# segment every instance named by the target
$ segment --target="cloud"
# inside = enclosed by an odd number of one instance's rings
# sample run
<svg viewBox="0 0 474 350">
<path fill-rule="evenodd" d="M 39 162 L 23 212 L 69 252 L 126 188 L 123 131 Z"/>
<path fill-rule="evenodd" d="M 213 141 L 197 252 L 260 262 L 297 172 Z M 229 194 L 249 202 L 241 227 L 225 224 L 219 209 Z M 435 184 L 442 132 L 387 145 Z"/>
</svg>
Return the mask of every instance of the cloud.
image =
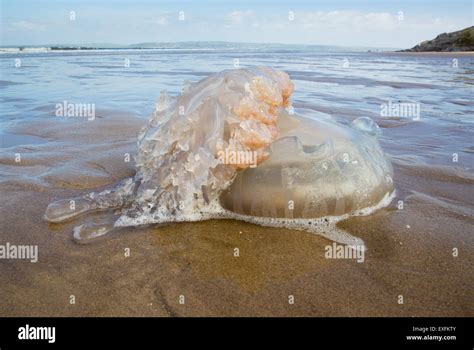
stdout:
<svg viewBox="0 0 474 350">
<path fill-rule="evenodd" d="M 336 11 L 320 12 L 307 13 L 302 15 L 301 22 L 306 29 L 331 28 L 344 28 L 352 30 L 357 28 L 362 29 L 367 29 L 371 28 L 378 29 L 395 29 L 401 22 L 398 17 L 398 14 L 393 14 L 385 12 L 376 13 L 376 12 L 365 13 L 354 11 Z"/>
<path fill-rule="evenodd" d="M 46 30 L 46 24 L 38 22 L 34 22 L 25 20 L 22 20 L 18 21 L 12 22 L 7 25 L 8 31 L 17 32 L 27 32 L 38 31 L 42 31 Z"/>
<path fill-rule="evenodd" d="M 153 20 L 153 23 L 160 26 L 167 26 L 169 22 L 167 16 L 161 16 Z"/>
<path fill-rule="evenodd" d="M 300 20 L 305 29 L 344 29 L 352 31 L 387 31 L 410 30 L 437 30 L 441 31 L 459 27 L 460 25 L 459 21 L 454 21 L 450 19 L 442 19 L 438 17 L 431 17 L 419 15 L 415 17 L 410 15 L 410 13 L 399 12 L 395 13 L 381 12 L 370 12 L 366 13 L 357 11 L 335 11 L 323 12 L 319 11 L 302 14 Z"/>
<path fill-rule="evenodd" d="M 244 20 L 253 18 L 255 14 L 254 11 L 250 10 L 245 10 L 247 11 L 234 11 L 227 14 L 225 18 L 229 25 L 230 24 L 239 24 L 243 22 Z"/>
<path fill-rule="evenodd" d="M 3 36 L 4 43 L 41 43 L 53 41 L 58 42 L 103 42 L 132 43 L 148 41 L 185 41 L 214 40 L 252 42 L 272 42 L 359 46 L 410 47 L 421 41 L 432 38 L 440 33 L 458 30 L 471 25 L 470 11 L 462 16 L 446 12 L 412 12 L 409 7 L 404 12 L 400 21 L 398 11 L 352 9 L 319 11 L 315 10 L 305 10 L 295 5 L 293 20 L 286 8 L 256 6 L 237 9 L 231 7 L 217 8 L 211 11 L 199 11 L 190 8 L 150 6 L 115 6 L 103 5 L 85 5 L 76 9 L 76 24 L 71 25 L 67 11 L 56 9 L 40 13 L 18 12 L 10 11 L 4 15 L 4 20 L 0 26 L 0 32 L 6 32 Z M 178 21 L 180 10 L 185 10 L 185 22 Z"/>
</svg>

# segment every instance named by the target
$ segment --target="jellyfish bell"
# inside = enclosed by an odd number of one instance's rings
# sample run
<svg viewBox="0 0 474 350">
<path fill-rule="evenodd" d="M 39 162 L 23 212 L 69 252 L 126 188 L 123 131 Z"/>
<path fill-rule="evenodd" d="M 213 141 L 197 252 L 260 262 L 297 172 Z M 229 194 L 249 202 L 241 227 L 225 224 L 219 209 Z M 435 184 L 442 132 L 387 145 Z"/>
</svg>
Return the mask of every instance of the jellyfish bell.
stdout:
<svg viewBox="0 0 474 350">
<path fill-rule="evenodd" d="M 250 168 L 238 173 L 232 184 L 221 193 L 220 205 L 227 210 L 227 215 L 236 219 L 265 226 L 282 227 L 314 233 L 348 246 L 356 250 L 366 250 L 365 243 L 360 239 L 337 227 L 336 223 L 354 216 L 364 216 L 389 205 L 395 195 L 392 166 L 385 156 L 377 140 L 381 133 L 376 123 L 369 118 L 358 118 L 349 125 L 345 125 L 328 118 L 311 119 L 297 114 L 290 115 L 284 111 L 280 111 L 278 124 L 280 136 L 270 147 L 268 158 L 256 168 Z"/>
<path fill-rule="evenodd" d="M 251 216 L 281 218 L 318 218 L 328 216 L 334 217 L 355 214 L 364 209 L 376 205 L 393 192 L 393 171 L 391 165 L 384 155 L 377 140 L 379 133 L 377 124 L 369 118 L 360 118 L 353 121 L 351 125 L 344 125 L 328 119 L 312 119 L 299 115 L 290 115 L 284 111 L 279 114 L 278 128 L 281 136 L 270 146 L 269 157 L 257 167 L 240 172 L 230 186 L 222 192 L 220 199 L 223 207 L 237 213 Z"/>
</svg>

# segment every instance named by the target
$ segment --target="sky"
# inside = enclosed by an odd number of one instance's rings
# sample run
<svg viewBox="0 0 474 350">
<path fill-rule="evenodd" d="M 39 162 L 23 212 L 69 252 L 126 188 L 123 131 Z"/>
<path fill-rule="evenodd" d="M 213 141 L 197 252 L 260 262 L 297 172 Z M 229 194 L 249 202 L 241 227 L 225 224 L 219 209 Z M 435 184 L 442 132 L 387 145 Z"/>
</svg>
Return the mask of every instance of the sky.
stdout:
<svg viewBox="0 0 474 350">
<path fill-rule="evenodd" d="M 54 45 L 81 45 L 107 43 L 123 45 L 147 42 L 214 41 L 334 45 L 340 46 L 365 47 L 408 48 L 422 41 L 433 38 L 440 33 L 458 30 L 473 25 L 473 0 L 328 0 L 324 1 L 310 0 L 253 0 L 206 0 L 176 0 L 170 1 L 148 0 L 97 0 L 93 1 L 71 0 L 1 0 L 0 46 Z"/>
</svg>

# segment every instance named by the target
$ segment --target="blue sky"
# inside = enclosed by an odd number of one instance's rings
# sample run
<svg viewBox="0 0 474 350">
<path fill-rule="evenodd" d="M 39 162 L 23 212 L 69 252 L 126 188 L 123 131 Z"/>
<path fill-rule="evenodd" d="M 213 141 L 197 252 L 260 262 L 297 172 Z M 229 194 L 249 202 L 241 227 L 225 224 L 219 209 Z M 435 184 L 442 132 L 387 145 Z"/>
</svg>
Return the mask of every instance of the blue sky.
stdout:
<svg viewBox="0 0 474 350">
<path fill-rule="evenodd" d="M 82 44 L 105 43 L 130 44 L 144 42 L 208 41 L 266 42 L 279 43 L 390 47 L 411 47 L 419 42 L 433 37 L 440 33 L 457 30 L 473 25 L 473 0 L 390 1 L 386 0 L 305 1 L 295 0 L 252 1 L 244 0 L 199 1 L 105 0 L 88 1 L 72 0 L 1 0 L 1 45 L 13 45 Z M 70 20 L 70 11 L 75 12 L 75 20 Z M 184 20 L 179 20 L 181 10 L 184 14 Z M 292 21 L 290 11 L 295 15 Z"/>
</svg>

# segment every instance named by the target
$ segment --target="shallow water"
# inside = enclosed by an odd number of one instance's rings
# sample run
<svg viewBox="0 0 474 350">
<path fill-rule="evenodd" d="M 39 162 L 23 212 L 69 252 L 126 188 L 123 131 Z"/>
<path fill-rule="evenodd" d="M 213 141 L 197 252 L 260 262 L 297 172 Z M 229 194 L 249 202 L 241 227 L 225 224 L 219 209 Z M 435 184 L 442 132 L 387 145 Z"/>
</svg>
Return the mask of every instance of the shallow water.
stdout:
<svg viewBox="0 0 474 350">
<path fill-rule="evenodd" d="M 284 47 L 268 51 L 252 50 L 205 50 L 127 51 L 47 53 L 4 54 L 0 55 L 0 68 L 2 72 L 1 92 L 0 126 L 3 130 L 10 125 L 23 122 L 27 119 L 43 117 L 48 113 L 54 113 L 56 104 L 61 102 L 94 104 L 97 110 L 111 109 L 131 112 L 146 118 L 150 115 L 160 91 L 165 89 L 172 95 L 180 92 L 184 81 L 196 81 L 211 73 L 234 68 L 236 58 L 240 66 L 267 65 L 287 72 L 295 84 L 293 102 L 296 109 L 305 108 L 347 120 L 362 116 L 380 118 L 380 104 L 391 101 L 414 102 L 420 104 L 420 121 L 416 127 L 438 135 L 437 148 L 420 154 L 423 161 L 432 162 L 432 157 L 441 152 L 465 152 L 472 132 L 474 102 L 472 98 L 472 90 L 474 83 L 474 58 L 470 56 L 418 56 L 386 55 L 377 53 L 339 52 L 331 53 L 300 49 L 284 50 Z M 411 144 L 411 151 L 420 151 L 429 140 L 422 142 L 417 132 L 405 135 L 403 148 Z M 399 121 L 388 118 L 387 126 L 397 126 L 410 119 Z M 390 143 L 391 131 L 385 134 L 385 142 Z M 22 65 L 16 69 L 14 61 L 19 58 Z M 396 151 L 397 147 L 392 144 L 388 152 Z M 453 68 L 453 59 L 457 59 L 457 68 Z M 472 167 L 472 157 L 467 159 Z M 129 59 L 129 68 L 124 66 Z"/>
</svg>

